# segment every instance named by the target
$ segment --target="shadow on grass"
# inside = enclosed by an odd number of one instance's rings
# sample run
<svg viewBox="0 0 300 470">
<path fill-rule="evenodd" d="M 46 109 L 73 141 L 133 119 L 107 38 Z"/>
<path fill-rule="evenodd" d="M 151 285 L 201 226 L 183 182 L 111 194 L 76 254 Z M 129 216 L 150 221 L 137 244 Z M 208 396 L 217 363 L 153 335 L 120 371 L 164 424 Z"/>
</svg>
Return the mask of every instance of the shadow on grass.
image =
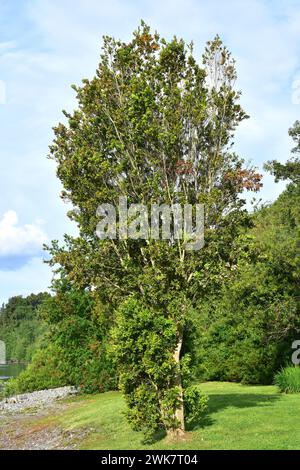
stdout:
<svg viewBox="0 0 300 470">
<path fill-rule="evenodd" d="M 213 418 L 213 414 L 230 407 L 239 408 L 253 408 L 269 406 L 280 398 L 280 395 L 257 394 L 237 393 L 230 394 L 209 394 L 208 409 L 202 416 L 200 420 L 189 425 L 188 430 L 190 431 L 206 427 L 212 425 L 215 421 Z"/>
<path fill-rule="evenodd" d="M 163 429 L 159 429 L 161 430 L 156 431 L 152 437 L 148 439 L 145 439 L 141 442 L 144 444 L 155 444 L 155 443 L 160 441 L 164 439 L 166 436 L 167 435 L 165 430 Z"/>
<path fill-rule="evenodd" d="M 248 393 L 233 393 L 231 394 L 209 394 L 208 409 L 199 420 L 189 424 L 186 428 L 187 431 L 193 431 L 213 425 L 215 421 L 213 415 L 221 410 L 232 407 L 240 409 L 247 408 L 253 408 L 270 406 L 280 398 L 280 394 L 276 395 Z M 149 440 L 148 440 L 143 443 L 152 444 L 161 440 L 167 436 L 164 430 L 160 430 Z"/>
</svg>

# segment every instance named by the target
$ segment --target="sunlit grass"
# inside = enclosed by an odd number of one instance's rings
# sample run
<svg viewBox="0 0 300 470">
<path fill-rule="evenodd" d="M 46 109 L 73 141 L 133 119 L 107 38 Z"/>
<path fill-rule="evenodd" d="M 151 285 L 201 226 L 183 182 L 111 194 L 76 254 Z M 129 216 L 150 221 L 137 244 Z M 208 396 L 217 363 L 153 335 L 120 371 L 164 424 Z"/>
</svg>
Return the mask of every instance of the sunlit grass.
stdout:
<svg viewBox="0 0 300 470">
<path fill-rule="evenodd" d="M 300 395 L 281 395 L 274 386 L 247 386 L 229 383 L 205 383 L 199 387 L 210 396 L 208 412 L 193 430 L 187 432 L 187 439 L 178 443 L 171 443 L 164 440 L 158 441 L 151 445 L 142 445 L 142 434 L 131 430 L 123 414 L 124 408 L 124 400 L 119 392 L 111 392 L 92 396 L 80 397 L 72 400 L 68 409 L 53 417 L 56 423 L 67 430 L 88 428 L 90 432 L 80 444 L 80 448 L 85 449 L 221 449 L 300 449 Z"/>
</svg>

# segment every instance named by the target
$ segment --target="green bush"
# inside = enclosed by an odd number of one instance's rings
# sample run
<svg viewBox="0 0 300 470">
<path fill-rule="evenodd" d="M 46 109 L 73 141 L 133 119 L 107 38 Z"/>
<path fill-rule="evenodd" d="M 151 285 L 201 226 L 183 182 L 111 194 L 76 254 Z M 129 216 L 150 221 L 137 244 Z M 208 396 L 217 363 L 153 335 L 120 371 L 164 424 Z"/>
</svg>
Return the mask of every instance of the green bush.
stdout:
<svg viewBox="0 0 300 470">
<path fill-rule="evenodd" d="M 193 321 L 196 336 L 192 345 L 197 379 L 203 381 L 224 381 L 241 382 L 247 384 L 273 384 L 274 373 L 286 364 L 290 356 L 290 346 L 300 329 L 299 303 L 297 299 L 271 289 L 270 282 L 266 282 L 267 276 L 263 266 L 257 266 L 256 269 L 249 267 L 241 267 L 237 277 L 216 296 L 203 301 L 195 311 Z"/>
<path fill-rule="evenodd" d="M 66 349 L 66 345 L 56 342 L 41 349 L 33 356 L 33 360 L 21 374 L 17 377 L 8 381 L 5 386 L 5 395 L 8 396 L 20 393 L 31 392 L 37 390 L 47 389 L 70 385 L 78 386 L 83 392 L 88 393 L 103 392 L 117 388 L 117 376 L 109 354 L 107 354 L 105 343 L 96 342 L 81 345 L 75 344 L 73 348 L 69 350 Z"/>
<path fill-rule="evenodd" d="M 202 415 L 207 408 L 208 400 L 208 396 L 201 393 L 197 386 L 189 386 L 184 392 L 185 419 L 187 424 L 191 425 L 195 424 L 201 419 Z"/>
<path fill-rule="evenodd" d="M 17 377 L 8 381 L 5 385 L 4 392 L 6 396 L 46 389 L 55 388 L 69 384 L 62 369 L 63 351 L 53 346 L 48 346 L 47 348 L 39 350 L 34 356 L 31 364 Z"/>
<path fill-rule="evenodd" d="M 70 385 L 78 386 L 83 391 L 87 393 L 102 392 L 117 388 L 117 373 L 110 353 L 108 349 L 109 339 L 109 326 L 105 318 L 105 313 L 101 304 L 96 304 L 87 293 L 71 290 L 50 298 L 42 305 L 42 315 L 49 325 L 47 334 L 43 337 L 43 344 L 38 352 L 34 355 L 30 364 L 18 377 L 9 381 L 6 385 L 6 395 Z"/>
<path fill-rule="evenodd" d="M 283 369 L 275 375 L 275 383 L 279 388 L 281 392 L 288 393 L 300 393 L 300 367 L 294 366 L 290 366 Z"/>
<path fill-rule="evenodd" d="M 132 297 L 119 306 L 116 321 L 116 326 L 113 333 L 114 343 L 113 348 L 120 375 L 120 385 L 125 397 L 127 408 L 126 416 L 134 430 L 138 430 L 144 433 L 146 441 L 151 441 L 157 433 L 177 428 L 178 424 L 175 412 L 178 407 L 179 387 L 173 380 L 174 374 L 177 370 L 178 365 L 174 361 L 173 353 L 176 346 L 176 325 L 173 319 L 166 316 L 165 312 L 158 311 L 143 304 L 140 299 Z M 185 420 L 187 424 L 197 420 L 206 407 L 207 399 L 194 387 L 187 388 L 189 380 L 189 358 L 187 353 L 181 359 L 181 370 L 184 393 Z"/>
<path fill-rule="evenodd" d="M 232 255 L 234 262 L 230 260 L 230 271 L 224 278 L 223 287 L 209 294 L 198 303 L 193 319 L 196 334 L 191 346 L 198 380 L 205 381 L 209 380 L 232 381 L 255 384 L 272 384 L 275 373 L 287 364 L 290 359 L 291 345 L 294 339 L 298 337 L 300 330 L 300 247 L 299 243 L 300 225 L 300 184 L 288 186 L 275 203 L 254 212 L 252 216 L 253 227 L 237 240 Z"/>
<path fill-rule="evenodd" d="M 170 384 L 176 367 L 172 353 L 176 346 L 176 326 L 172 320 L 147 307 L 138 299 L 132 297 L 123 303 L 118 309 L 115 328 L 113 333 L 114 343 L 114 354 L 120 375 L 120 385 L 125 397 L 127 408 L 127 417 L 134 430 L 140 430 L 144 432 L 146 441 L 151 440 L 156 433 L 167 425 L 166 421 L 170 416 L 165 417 L 162 412 L 162 402 L 170 399 L 169 395 L 173 389 Z M 156 387 L 156 381 L 160 377 L 160 384 Z M 173 408 L 173 403 L 168 409 Z"/>
</svg>

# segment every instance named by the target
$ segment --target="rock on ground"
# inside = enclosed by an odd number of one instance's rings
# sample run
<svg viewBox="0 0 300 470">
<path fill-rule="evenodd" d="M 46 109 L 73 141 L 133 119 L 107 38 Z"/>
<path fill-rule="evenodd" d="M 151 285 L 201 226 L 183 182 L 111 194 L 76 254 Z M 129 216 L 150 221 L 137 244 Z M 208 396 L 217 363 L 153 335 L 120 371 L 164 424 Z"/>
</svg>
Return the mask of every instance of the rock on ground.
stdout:
<svg viewBox="0 0 300 470">
<path fill-rule="evenodd" d="M 71 386 L 62 387 L 53 389 L 37 391 L 29 393 L 22 394 L 10 397 L 0 401 L 0 412 L 20 412 L 26 409 L 31 408 L 37 408 L 46 406 L 50 404 L 59 399 L 62 399 L 74 394 L 78 393 L 78 388 Z"/>
</svg>

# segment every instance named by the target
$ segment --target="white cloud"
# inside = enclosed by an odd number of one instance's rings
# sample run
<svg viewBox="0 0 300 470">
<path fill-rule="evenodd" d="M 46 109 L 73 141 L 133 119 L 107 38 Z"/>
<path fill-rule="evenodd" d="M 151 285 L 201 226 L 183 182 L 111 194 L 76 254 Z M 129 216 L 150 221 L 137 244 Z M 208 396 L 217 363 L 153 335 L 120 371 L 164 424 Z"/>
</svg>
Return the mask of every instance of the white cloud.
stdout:
<svg viewBox="0 0 300 470">
<path fill-rule="evenodd" d="M 32 224 L 26 224 L 22 226 L 18 225 L 18 217 L 16 212 L 12 210 L 8 210 L 0 220 L 0 256 L 4 257 L 20 255 L 24 256 L 33 255 L 41 251 L 43 243 L 47 242 L 47 237 L 41 227 L 41 219 Z"/>
</svg>

